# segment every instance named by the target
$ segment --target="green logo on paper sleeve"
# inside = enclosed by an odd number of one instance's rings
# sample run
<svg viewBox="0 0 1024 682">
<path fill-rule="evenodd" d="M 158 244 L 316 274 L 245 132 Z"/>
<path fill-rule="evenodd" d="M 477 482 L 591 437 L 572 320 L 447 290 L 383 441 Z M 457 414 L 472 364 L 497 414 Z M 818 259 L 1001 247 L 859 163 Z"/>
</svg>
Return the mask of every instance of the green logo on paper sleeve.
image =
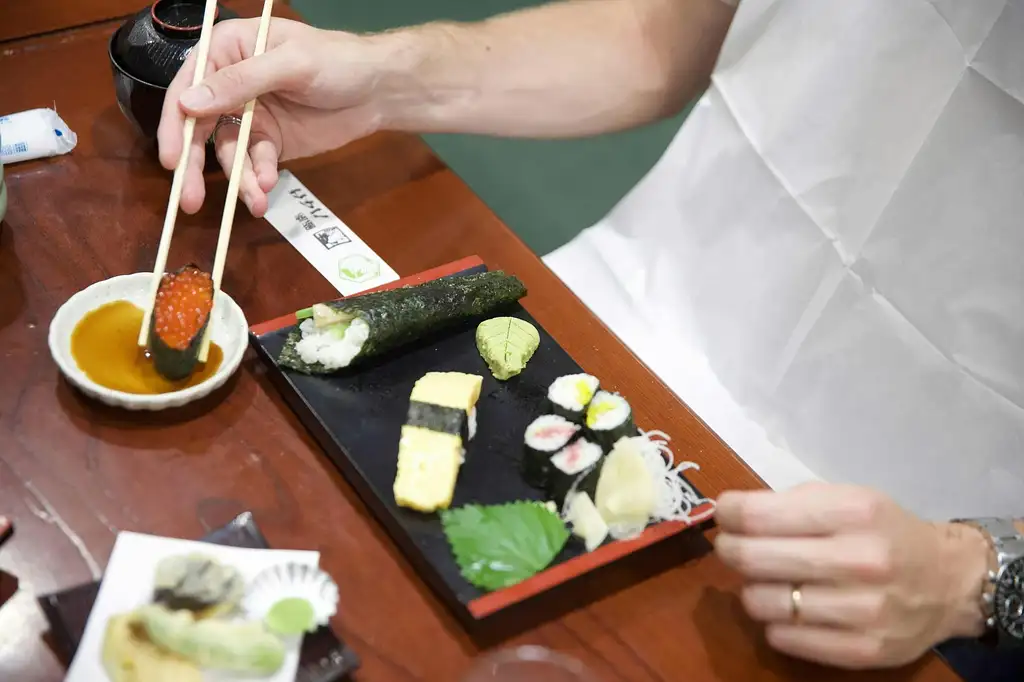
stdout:
<svg viewBox="0 0 1024 682">
<path fill-rule="evenodd" d="M 339 261 L 339 275 L 342 279 L 353 282 L 360 283 L 368 281 L 377 277 L 380 273 L 380 261 L 360 254 L 352 254 L 344 258 Z"/>
</svg>

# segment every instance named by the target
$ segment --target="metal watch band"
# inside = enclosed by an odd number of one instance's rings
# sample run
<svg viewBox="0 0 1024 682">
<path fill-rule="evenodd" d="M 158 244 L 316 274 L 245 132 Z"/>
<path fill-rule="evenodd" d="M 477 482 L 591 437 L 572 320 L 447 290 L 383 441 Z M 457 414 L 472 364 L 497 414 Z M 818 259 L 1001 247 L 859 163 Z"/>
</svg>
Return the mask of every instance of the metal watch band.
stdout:
<svg viewBox="0 0 1024 682">
<path fill-rule="evenodd" d="M 961 522 L 973 524 L 990 536 L 994 548 L 996 552 L 998 566 L 1002 566 L 1014 559 L 1024 555 L 1024 538 L 1018 530 L 1012 520 L 997 518 L 980 518 L 965 520 Z"/>
<path fill-rule="evenodd" d="M 961 519 L 954 522 L 973 526 L 979 529 L 987 536 L 995 554 L 995 565 L 991 567 L 982 594 L 981 605 L 986 624 L 990 631 L 995 627 L 994 593 L 996 582 L 1003 568 L 1015 559 L 1024 555 L 1024 538 L 1018 530 L 1012 520 L 992 517 L 970 519 Z"/>
</svg>

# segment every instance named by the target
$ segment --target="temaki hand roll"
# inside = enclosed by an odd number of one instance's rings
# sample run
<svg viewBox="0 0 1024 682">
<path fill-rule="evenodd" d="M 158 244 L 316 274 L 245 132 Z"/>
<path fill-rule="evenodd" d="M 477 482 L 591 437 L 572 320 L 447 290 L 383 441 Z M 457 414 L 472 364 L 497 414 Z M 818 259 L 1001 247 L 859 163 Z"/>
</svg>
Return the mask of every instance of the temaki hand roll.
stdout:
<svg viewBox="0 0 1024 682">
<path fill-rule="evenodd" d="M 357 362 L 379 355 L 418 340 L 445 327 L 488 314 L 494 310 L 514 303 L 526 294 L 526 288 L 518 278 L 499 270 L 470 275 L 450 276 L 416 285 L 365 294 L 337 301 L 317 304 L 296 314 L 300 324 L 289 335 L 278 359 L 280 366 L 308 374 L 326 374 L 346 368 Z"/>
<path fill-rule="evenodd" d="M 190 376 L 196 367 L 203 336 L 208 324 L 213 305 L 214 288 L 211 276 L 194 265 L 186 265 L 177 271 L 165 273 L 162 278 L 156 296 L 149 334 L 149 349 L 155 368 L 159 374 L 171 381 L 181 380 Z"/>
</svg>

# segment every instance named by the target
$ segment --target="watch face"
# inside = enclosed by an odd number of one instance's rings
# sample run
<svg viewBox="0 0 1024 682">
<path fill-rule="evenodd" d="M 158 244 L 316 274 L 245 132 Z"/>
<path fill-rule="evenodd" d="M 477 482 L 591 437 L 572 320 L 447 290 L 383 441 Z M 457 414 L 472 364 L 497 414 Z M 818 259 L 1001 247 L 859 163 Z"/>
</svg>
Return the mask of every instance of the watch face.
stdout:
<svg viewBox="0 0 1024 682">
<path fill-rule="evenodd" d="M 994 593 L 994 614 L 1000 629 L 1012 638 L 1024 641 L 1024 556 L 1007 564 L 997 580 Z"/>
</svg>

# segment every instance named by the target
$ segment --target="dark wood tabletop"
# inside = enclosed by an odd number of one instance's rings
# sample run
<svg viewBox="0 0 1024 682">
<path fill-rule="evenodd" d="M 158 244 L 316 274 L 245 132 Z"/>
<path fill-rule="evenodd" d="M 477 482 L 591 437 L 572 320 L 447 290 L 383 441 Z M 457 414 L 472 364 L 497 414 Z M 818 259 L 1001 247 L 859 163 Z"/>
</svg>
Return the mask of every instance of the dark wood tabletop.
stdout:
<svg viewBox="0 0 1024 682">
<path fill-rule="evenodd" d="M 158 166 L 151 146 L 136 136 L 116 106 L 106 58 L 106 41 L 117 24 L 112 22 L 5 44 L 0 52 L 0 106 L 10 112 L 55 104 L 80 141 L 71 155 L 6 167 L 11 202 L 0 240 L 0 513 L 13 519 L 17 532 L 0 550 L 0 600 L 14 594 L 0 610 L 0 679 L 27 682 L 62 680 L 64 665 L 48 645 L 47 624 L 35 601 L 38 595 L 99 579 L 119 529 L 193 539 L 249 509 L 275 548 L 319 548 L 323 565 L 338 582 L 343 598 L 333 628 L 362 655 L 358 680 L 456 682 L 480 652 L 518 643 L 544 644 L 582 658 L 610 681 L 916 680 L 933 682 L 956 679 L 935 657 L 900 672 L 848 675 L 789 660 L 765 647 L 760 628 L 745 618 L 737 596 L 740 580 L 713 556 L 707 537 L 691 532 L 592 575 L 472 632 L 459 625 L 427 588 L 289 410 L 251 352 L 225 391 L 180 412 L 139 415 L 108 408 L 83 398 L 62 379 L 47 349 L 48 323 L 58 307 L 74 293 L 104 277 L 152 269 L 171 177 Z M 289 164 L 300 179 L 403 276 L 473 254 L 524 279 L 530 291 L 524 305 L 584 368 L 630 398 L 640 424 L 654 425 L 672 435 L 675 450 L 704 467 L 692 477 L 705 493 L 761 486 L 757 478 L 629 352 L 416 136 L 382 133 L 323 157 Z M 224 284 L 252 324 L 337 295 L 335 290 L 268 224 L 238 211 Z M 199 216 L 179 218 L 170 262 L 212 262 L 222 204 L 214 199 Z M 223 196 L 227 182 L 211 173 L 209 196 Z M 255 0 L 234 4 L 243 16 L 259 13 Z"/>
</svg>

